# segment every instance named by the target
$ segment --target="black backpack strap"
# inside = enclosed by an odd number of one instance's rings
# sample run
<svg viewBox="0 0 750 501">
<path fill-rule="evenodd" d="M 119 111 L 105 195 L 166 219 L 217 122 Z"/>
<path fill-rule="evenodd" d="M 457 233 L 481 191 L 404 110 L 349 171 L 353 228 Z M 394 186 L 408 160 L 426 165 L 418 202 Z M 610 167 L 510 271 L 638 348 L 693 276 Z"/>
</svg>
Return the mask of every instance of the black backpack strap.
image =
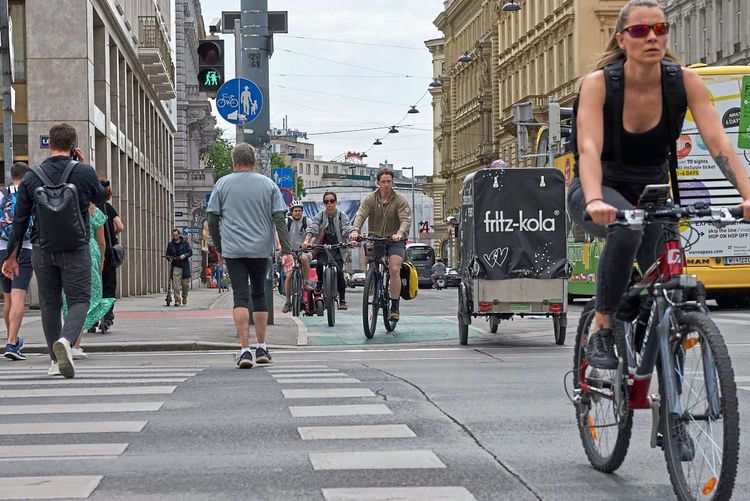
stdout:
<svg viewBox="0 0 750 501">
<path fill-rule="evenodd" d="M 78 163 L 78 162 L 74 160 L 70 160 L 70 161 L 67 166 L 60 179 L 59 184 L 62 185 L 67 183 L 70 176 L 74 168 Z"/>
<path fill-rule="evenodd" d="M 672 188 L 672 196 L 675 203 L 680 204 L 680 198 L 677 171 L 678 166 L 677 149 L 677 141 L 680 137 L 687 109 L 687 96 L 684 84 L 682 70 L 679 64 L 663 61 L 661 65 L 662 71 L 662 92 L 663 106 L 667 115 L 668 130 L 670 150 L 669 159 L 669 171 Z"/>
<path fill-rule="evenodd" d="M 287 217 L 287 230 L 290 231 L 292 222 L 292 218 L 291 217 Z"/>
<path fill-rule="evenodd" d="M 55 185 L 44 172 L 39 165 L 34 165 L 29 168 L 36 176 L 40 178 L 44 186 L 55 186 Z"/>
<path fill-rule="evenodd" d="M 604 69 L 606 96 L 605 103 L 605 107 L 609 107 L 611 113 L 612 137 L 611 137 L 615 155 L 615 159 L 618 166 L 623 166 L 622 153 L 623 119 L 624 99 L 624 60 L 620 60 L 607 66 Z"/>
<path fill-rule="evenodd" d="M 302 233 L 305 233 L 307 226 L 307 220 L 306 216 L 303 215 L 302 218 L 302 229 L 301 227 Z"/>
</svg>

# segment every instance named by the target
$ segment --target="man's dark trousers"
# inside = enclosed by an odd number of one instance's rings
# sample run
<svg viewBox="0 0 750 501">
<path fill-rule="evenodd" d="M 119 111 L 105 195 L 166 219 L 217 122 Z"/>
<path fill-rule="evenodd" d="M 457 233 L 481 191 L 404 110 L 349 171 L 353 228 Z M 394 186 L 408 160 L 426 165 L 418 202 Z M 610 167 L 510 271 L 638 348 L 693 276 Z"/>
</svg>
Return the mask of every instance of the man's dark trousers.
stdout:
<svg viewBox="0 0 750 501">
<path fill-rule="evenodd" d="M 89 246 L 71 251 L 51 252 L 42 250 L 38 245 L 34 245 L 32 256 L 32 266 L 37 277 L 40 303 L 42 324 L 51 358 L 55 360 L 52 344 L 63 336 L 73 346 L 80 334 L 87 315 L 91 294 L 91 260 Z M 62 300 L 63 291 L 67 300 L 68 312 L 64 325 L 61 320 Z"/>
</svg>

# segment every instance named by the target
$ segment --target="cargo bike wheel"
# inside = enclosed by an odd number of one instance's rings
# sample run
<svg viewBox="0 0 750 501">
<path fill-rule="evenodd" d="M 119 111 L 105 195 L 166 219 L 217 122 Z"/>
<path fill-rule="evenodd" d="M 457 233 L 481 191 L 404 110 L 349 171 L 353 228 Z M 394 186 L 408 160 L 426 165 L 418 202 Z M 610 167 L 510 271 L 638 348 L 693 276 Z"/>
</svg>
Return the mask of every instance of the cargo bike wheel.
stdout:
<svg viewBox="0 0 750 501">
<path fill-rule="evenodd" d="M 460 283 L 458 290 L 458 323 L 459 345 L 467 345 L 468 343 L 469 326 L 471 322 L 471 314 L 466 289 L 463 283 Z"/>
<path fill-rule="evenodd" d="M 552 314 L 555 341 L 557 345 L 564 345 L 566 339 L 567 319 L 567 313 L 561 313 L 557 314 Z"/>
</svg>

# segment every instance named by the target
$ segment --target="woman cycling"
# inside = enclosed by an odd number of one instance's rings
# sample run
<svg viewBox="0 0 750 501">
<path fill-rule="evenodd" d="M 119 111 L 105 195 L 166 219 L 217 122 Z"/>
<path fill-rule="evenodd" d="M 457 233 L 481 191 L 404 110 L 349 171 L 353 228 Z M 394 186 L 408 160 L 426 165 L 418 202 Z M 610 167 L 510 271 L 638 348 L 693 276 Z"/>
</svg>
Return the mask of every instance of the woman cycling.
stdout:
<svg viewBox="0 0 750 501">
<path fill-rule="evenodd" d="M 669 179 L 669 155 L 685 114 L 688 105 L 701 135 L 717 165 L 742 196 L 745 219 L 750 219 L 750 181 L 714 109 L 707 90 L 698 74 L 673 64 L 677 59 L 667 47 L 668 24 L 662 9 L 655 0 L 631 0 L 620 11 L 615 32 L 594 71 L 582 80 L 576 116 L 576 175 L 569 189 L 568 207 L 572 217 L 588 234 L 607 239 L 598 264 L 595 320 L 586 350 L 589 365 L 602 369 L 616 369 L 618 362 L 614 350 L 614 338 L 611 328 L 612 317 L 628 284 L 635 258 L 643 271 L 653 263 L 662 233 L 660 225 L 651 225 L 641 232 L 619 226 L 605 227 L 615 221 L 617 210 L 632 209 L 646 184 L 666 184 Z M 676 109 L 669 109 L 675 101 L 674 81 L 683 99 Z M 584 211 L 591 216 L 592 221 L 583 222 Z"/>
</svg>

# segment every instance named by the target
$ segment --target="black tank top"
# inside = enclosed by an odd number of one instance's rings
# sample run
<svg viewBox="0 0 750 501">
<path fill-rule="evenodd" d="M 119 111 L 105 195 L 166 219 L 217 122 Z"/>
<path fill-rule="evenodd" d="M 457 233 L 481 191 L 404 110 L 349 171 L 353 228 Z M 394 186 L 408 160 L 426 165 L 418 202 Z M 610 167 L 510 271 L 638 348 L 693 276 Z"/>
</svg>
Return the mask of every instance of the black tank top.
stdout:
<svg viewBox="0 0 750 501">
<path fill-rule="evenodd" d="M 625 166 L 638 166 L 640 171 L 643 167 L 654 167 L 661 166 L 668 160 L 669 148 L 669 137 L 666 113 L 662 110 L 660 121 L 653 129 L 640 133 L 630 133 L 623 126 L 622 149 L 622 159 Z M 602 154 L 601 157 L 602 161 L 615 162 L 616 158 L 612 136 L 612 128 L 606 120 L 605 122 Z"/>
</svg>

